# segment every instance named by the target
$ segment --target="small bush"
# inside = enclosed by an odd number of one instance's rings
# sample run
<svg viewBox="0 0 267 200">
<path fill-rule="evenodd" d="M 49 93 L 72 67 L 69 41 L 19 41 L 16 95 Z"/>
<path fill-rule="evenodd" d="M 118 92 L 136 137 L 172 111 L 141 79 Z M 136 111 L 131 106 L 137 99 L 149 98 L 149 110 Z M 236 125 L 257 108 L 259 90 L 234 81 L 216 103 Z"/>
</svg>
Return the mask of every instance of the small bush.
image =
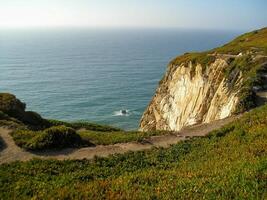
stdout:
<svg viewBox="0 0 267 200">
<path fill-rule="evenodd" d="M 74 129 L 68 127 L 62 126 L 56 126 L 43 130 L 45 131 L 39 131 L 21 130 L 15 131 L 11 133 L 16 144 L 21 147 L 30 150 L 37 150 L 55 148 L 74 147 L 79 146 L 83 144 L 81 137 L 77 134 L 76 133 Z"/>
<path fill-rule="evenodd" d="M 81 139 L 79 135 L 77 134 L 76 133 L 74 129 L 68 127 L 62 126 L 58 126 L 56 127 L 52 127 L 44 131 L 46 136 L 45 138 L 48 144 L 50 144 L 51 147 L 55 147 L 57 146 L 61 147 L 70 146 L 74 145 L 75 146 L 81 142 Z"/>
</svg>

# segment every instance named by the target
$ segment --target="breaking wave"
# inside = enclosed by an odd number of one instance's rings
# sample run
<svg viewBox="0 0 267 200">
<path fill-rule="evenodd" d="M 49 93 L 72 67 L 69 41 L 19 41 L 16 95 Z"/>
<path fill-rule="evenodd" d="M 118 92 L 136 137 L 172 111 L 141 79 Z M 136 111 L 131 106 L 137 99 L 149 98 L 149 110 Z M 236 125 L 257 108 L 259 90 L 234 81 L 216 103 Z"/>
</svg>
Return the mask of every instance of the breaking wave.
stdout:
<svg viewBox="0 0 267 200">
<path fill-rule="evenodd" d="M 131 114 L 130 110 L 124 109 L 118 111 L 114 111 L 113 116 L 130 116 Z"/>
</svg>

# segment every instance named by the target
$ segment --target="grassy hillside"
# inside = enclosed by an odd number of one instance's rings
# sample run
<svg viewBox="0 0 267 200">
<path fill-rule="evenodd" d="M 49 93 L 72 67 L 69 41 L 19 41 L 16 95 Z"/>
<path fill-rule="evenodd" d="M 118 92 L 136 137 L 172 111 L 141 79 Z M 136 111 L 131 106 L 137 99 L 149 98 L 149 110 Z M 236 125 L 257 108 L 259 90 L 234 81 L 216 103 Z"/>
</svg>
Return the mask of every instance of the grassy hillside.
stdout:
<svg viewBox="0 0 267 200">
<path fill-rule="evenodd" d="M 224 53 L 239 54 L 240 52 L 244 53 L 247 51 L 257 52 L 263 54 L 267 55 L 267 29 L 266 27 L 264 28 L 247 33 L 244 34 L 238 37 L 229 43 L 213 50 L 212 49 L 213 52 L 217 51 L 219 53 Z"/>
<path fill-rule="evenodd" d="M 185 54 L 177 57 L 171 61 L 171 64 L 178 65 L 182 64 L 183 63 L 187 63 L 190 61 L 194 63 L 199 63 L 203 65 L 207 65 L 215 60 L 216 54 L 222 54 L 237 55 L 240 53 L 246 54 L 247 53 L 263 55 L 267 55 L 267 27 L 262 29 L 246 33 L 236 38 L 232 41 L 222 46 L 208 51 L 202 52 L 185 53 Z"/>
<path fill-rule="evenodd" d="M 35 160 L 23 163 L 17 162 L 0 166 L 0 189 L 1 199 L 42 199 L 167 199 L 267 199 L 267 105 L 247 113 L 240 119 L 219 130 L 213 132 L 206 137 L 182 142 L 167 149 L 155 149 L 148 151 L 138 152 L 112 156 L 108 158 L 96 158 L 92 161 L 85 160 L 73 161 Z"/>
</svg>

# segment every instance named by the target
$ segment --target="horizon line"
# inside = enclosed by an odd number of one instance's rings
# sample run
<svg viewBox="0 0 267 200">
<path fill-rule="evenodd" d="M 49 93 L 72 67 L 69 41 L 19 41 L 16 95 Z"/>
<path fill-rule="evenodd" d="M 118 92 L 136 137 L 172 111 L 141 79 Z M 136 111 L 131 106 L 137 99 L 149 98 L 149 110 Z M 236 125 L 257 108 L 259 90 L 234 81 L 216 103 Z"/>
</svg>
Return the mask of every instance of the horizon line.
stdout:
<svg viewBox="0 0 267 200">
<path fill-rule="evenodd" d="M 71 29 L 75 28 L 76 30 L 81 29 L 159 29 L 168 29 L 185 30 L 189 30 L 208 31 L 249 31 L 258 30 L 267 27 L 267 25 L 265 26 L 259 27 L 237 28 L 222 28 L 202 27 L 189 27 L 169 26 L 103 26 L 77 25 L 60 25 L 58 26 L 0 26 L 0 30 L 6 29 L 13 30 L 31 30 L 36 29 L 34 30 L 40 29 L 38 30 L 47 29 Z"/>
</svg>

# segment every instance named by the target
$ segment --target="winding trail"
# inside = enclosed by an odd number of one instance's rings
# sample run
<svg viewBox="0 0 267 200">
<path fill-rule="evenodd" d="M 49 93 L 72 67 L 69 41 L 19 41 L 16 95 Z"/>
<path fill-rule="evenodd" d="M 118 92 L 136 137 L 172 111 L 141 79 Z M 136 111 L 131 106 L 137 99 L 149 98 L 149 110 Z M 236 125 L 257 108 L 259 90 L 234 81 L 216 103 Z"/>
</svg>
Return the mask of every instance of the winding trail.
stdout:
<svg viewBox="0 0 267 200">
<path fill-rule="evenodd" d="M 34 152 L 26 151 L 18 147 L 14 142 L 12 138 L 9 133 L 11 130 L 3 128 L 0 128 L 0 136 L 5 146 L 0 150 L 0 164 L 13 162 L 16 161 L 25 161 L 30 160 L 34 158 L 45 159 L 55 159 L 59 160 L 72 159 L 91 159 L 95 157 L 95 156 L 106 157 L 113 154 L 121 154 L 130 151 L 139 151 L 149 149 L 153 147 L 161 147 L 166 148 L 171 145 L 183 140 L 189 139 L 196 136 L 204 136 L 213 130 L 217 129 L 233 121 L 240 116 L 234 116 L 222 120 L 218 120 L 208 124 L 204 124 L 188 127 L 184 129 L 179 132 L 167 135 L 157 136 L 151 137 L 147 139 L 142 143 L 136 142 L 122 143 L 111 145 L 105 145 L 107 146 L 99 145 L 94 147 L 76 148 L 70 148 L 59 150 L 48 150 L 40 152 Z"/>
</svg>

